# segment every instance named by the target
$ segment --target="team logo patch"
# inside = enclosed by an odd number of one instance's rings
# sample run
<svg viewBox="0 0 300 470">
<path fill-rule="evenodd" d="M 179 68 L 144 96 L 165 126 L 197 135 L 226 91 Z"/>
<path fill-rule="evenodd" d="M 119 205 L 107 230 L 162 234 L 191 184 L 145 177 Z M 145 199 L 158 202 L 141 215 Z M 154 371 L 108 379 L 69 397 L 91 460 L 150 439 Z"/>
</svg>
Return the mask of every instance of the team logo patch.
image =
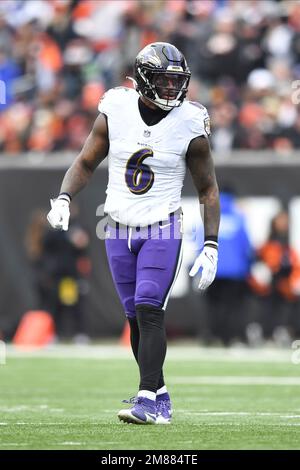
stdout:
<svg viewBox="0 0 300 470">
<path fill-rule="evenodd" d="M 144 135 L 143 133 L 144 137 L 150 137 L 151 135 L 151 131 L 147 130 L 144 130 Z"/>
<path fill-rule="evenodd" d="M 204 119 L 204 127 L 205 131 L 207 134 L 209 136 L 211 132 L 210 125 L 210 118 L 208 117 Z"/>
</svg>

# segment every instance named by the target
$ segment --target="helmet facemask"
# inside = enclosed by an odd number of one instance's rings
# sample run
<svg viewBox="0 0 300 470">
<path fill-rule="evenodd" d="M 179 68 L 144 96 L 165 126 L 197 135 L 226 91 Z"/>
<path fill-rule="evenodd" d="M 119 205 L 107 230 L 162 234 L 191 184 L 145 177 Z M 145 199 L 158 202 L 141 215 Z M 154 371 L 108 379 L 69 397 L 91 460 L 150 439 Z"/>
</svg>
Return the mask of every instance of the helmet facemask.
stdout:
<svg viewBox="0 0 300 470">
<path fill-rule="evenodd" d="M 145 67 L 138 67 L 137 71 L 143 81 L 143 94 L 138 86 L 137 90 L 140 95 L 145 97 L 150 101 L 163 110 L 170 110 L 181 105 L 187 93 L 190 76 L 190 72 L 179 71 L 179 67 L 168 67 L 166 71 L 147 69 L 149 68 Z M 177 70 L 167 70 L 170 69 L 174 69 L 176 68 Z"/>
</svg>

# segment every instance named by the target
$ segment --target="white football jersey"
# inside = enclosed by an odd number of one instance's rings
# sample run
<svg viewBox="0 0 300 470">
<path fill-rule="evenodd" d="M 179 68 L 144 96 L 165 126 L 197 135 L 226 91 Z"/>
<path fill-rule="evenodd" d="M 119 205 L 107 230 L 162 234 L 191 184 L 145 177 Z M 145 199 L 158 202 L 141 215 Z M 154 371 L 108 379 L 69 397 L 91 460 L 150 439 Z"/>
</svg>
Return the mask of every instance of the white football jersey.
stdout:
<svg viewBox="0 0 300 470">
<path fill-rule="evenodd" d="M 144 122 L 140 114 L 138 104 L 139 94 L 133 89 L 120 87 L 108 90 L 101 100 L 98 109 L 107 116 L 109 137 L 109 150 L 108 157 L 109 179 L 106 192 L 107 196 L 104 209 L 114 220 L 123 224 L 134 226 L 143 226 L 167 219 L 169 213 L 173 212 L 179 208 L 181 203 L 181 193 L 186 170 L 185 156 L 190 142 L 195 137 L 209 134 L 209 118 L 206 108 L 199 104 L 186 101 L 179 107 L 174 109 L 157 124 L 149 126 Z"/>
</svg>

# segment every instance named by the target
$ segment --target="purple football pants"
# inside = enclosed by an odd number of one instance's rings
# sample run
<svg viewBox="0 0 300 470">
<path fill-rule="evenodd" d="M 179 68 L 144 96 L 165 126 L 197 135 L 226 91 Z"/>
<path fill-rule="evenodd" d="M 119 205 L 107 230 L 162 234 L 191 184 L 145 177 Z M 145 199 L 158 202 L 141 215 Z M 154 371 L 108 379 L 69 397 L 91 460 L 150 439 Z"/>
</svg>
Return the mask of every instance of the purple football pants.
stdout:
<svg viewBox="0 0 300 470">
<path fill-rule="evenodd" d="M 170 214 L 168 219 L 145 227 L 130 227 L 117 223 L 110 218 L 106 228 L 106 238 L 105 242 L 108 260 L 114 283 L 124 309 L 126 316 L 132 318 L 136 316 L 135 305 L 146 304 L 165 309 L 174 283 L 180 268 L 182 256 L 182 214 L 179 210 L 174 213 Z"/>
</svg>

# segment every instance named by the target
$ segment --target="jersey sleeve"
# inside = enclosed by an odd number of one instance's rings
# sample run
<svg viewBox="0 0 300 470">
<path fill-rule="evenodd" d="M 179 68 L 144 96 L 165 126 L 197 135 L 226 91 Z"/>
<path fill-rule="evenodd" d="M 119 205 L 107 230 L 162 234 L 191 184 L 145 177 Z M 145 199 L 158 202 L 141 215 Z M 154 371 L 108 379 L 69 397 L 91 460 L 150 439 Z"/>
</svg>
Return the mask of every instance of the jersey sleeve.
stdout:
<svg viewBox="0 0 300 470">
<path fill-rule="evenodd" d="M 189 130 L 193 138 L 198 136 L 202 136 L 209 137 L 211 133 L 210 126 L 210 118 L 207 109 L 201 104 L 194 102 L 189 103 L 195 108 L 196 112 L 193 113 L 193 115 L 189 121 Z"/>
<path fill-rule="evenodd" d="M 106 91 L 100 100 L 98 107 L 98 110 L 102 113 L 108 116 L 110 115 L 113 110 L 114 106 L 115 98 L 115 90 L 113 89 L 109 89 L 111 90 Z"/>
<path fill-rule="evenodd" d="M 112 114 L 117 112 L 120 105 L 120 103 L 124 103 L 124 99 L 126 99 L 127 94 L 130 89 L 125 87 L 117 87 L 107 90 L 100 100 L 98 107 L 98 110 L 102 113 L 108 116 Z"/>
</svg>

